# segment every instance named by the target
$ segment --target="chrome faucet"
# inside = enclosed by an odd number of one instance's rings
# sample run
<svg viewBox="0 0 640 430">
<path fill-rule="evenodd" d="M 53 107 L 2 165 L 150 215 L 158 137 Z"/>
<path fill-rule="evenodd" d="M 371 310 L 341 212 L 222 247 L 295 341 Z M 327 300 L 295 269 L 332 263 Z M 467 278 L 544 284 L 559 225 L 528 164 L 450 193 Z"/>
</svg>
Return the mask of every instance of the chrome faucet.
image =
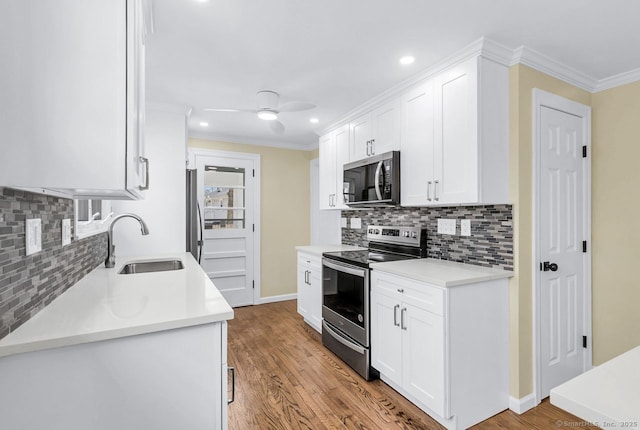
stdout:
<svg viewBox="0 0 640 430">
<path fill-rule="evenodd" d="M 115 216 L 110 224 L 108 231 L 108 246 L 107 257 L 105 261 L 105 268 L 113 268 L 115 265 L 115 246 L 113 243 L 113 228 L 115 224 L 119 219 L 127 217 L 134 218 L 140 223 L 142 235 L 148 235 L 149 231 L 147 226 L 145 222 L 138 215 L 130 213 L 126 213 Z"/>
</svg>

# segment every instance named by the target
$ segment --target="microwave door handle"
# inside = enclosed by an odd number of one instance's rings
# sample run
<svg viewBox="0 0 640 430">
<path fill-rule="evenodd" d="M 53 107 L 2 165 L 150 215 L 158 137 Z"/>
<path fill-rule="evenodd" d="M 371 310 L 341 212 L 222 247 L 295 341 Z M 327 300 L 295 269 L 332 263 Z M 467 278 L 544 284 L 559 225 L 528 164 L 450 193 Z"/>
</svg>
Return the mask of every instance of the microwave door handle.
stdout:
<svg viewBox="0 0 640 430">
<path fill-rule="evenodd" d="M 378 200 L 382 200 L 382 196 L 380 188 L 380 176 L 383 166 L 383 161 L 379 161 L 376 169 L 374 182 L 375 180 L 375 187 L 376 195 Z"/>
</svg>

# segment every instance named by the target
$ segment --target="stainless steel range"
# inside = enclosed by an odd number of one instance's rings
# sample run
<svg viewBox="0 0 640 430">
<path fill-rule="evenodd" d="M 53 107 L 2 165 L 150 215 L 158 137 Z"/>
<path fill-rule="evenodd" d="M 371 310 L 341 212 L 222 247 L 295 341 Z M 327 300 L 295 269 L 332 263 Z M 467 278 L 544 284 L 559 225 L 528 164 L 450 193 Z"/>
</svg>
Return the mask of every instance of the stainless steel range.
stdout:
<svg viewBox="0 0 640 430">
<path fill-rule="evenodd" d="M 378 378 L 378 372 L 370 366 L 370 290 L 369 275 L 371 263 L 384 262 L 426 257 L 426 231 L 420 228 L 406 227 L 368 226 L 367 230 L 368 250 L 323 253 L 322 265 L 323 289 L 323 302 L 322 313 L 323 319 L 322 336 L 323 344 L 341 358 L 367 380 Z"/>
</svg>

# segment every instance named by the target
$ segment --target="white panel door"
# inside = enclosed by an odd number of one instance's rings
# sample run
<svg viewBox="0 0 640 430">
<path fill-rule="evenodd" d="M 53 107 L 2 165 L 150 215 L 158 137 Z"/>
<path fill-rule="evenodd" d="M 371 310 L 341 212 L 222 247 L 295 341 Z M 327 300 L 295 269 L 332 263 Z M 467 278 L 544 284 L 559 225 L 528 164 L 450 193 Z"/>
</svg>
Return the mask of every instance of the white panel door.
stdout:
<svg viewBox="0 0 640 430">
<path fill-rule="evenodd" d="M 334 206 L 338 209 L 348 209 L 348 207 L 345 203 L 344 190 L 344 164 L 349 162 L 349 126 L 346 125 L 333 132 L 332 139 L 334 147 L 335 161 L 335 193 Z"/>
<path fill-rule="evenodd" d="M 336 161 L 335 146 L 333 142 L 332 133 L 329 133 L 319 138 L 319 209 L 332 209 L 334 202 L 336 186 Z"/>
<path fill-rule="evenodd" d="M 350 161 L 355 161 L 363 159 L 370 155 L 370 142 L 372 138 L 372 133 L 371 114 L 367 113 L 361 117 L 350 122 Z"/>
<path fill-rule="evenodd" d="M 541 398 L 547 397 L 552 388 L 584 372 L 584 356 L 585 350 L 582 346 L 584 285 L 582 244 L 583 238 L 583 166 L 582 149 L 584 138 L 583 118 L 542 106 L 540 114 L 540 198 L 539 217 L 540 221 L 539 242 L 541 267 L 540 284 L 540 366 Z"/>
<path fill-rule="evenodd" d="M 395 100 L 380 107 L 373 111 L 371 115 L 372 139 L 370 146 L 369 155 L 375 155 L 398 149 L 400 144 L 400 110 L 399 99 Z"/>
<path fill-rule="evenodd" d="M 372 366 L 390 380 L 399 385 L 402 383 L 402 339 L 400 327 L 400 301 L 396 298 L 382 294 L 377 291 L 371 291 L 371 356 Z"/>
<path fill-rule="evenodd" d="M 401 116 L 402 120 L 401 131 L 401 202 L 402 206 L 420 206 L 433 203 L 433 184 L 434 170 L 433 166 L 434 138 L 433 115 L 434 108 L 433 83 L 429 81 L 402 95 L 401 100 Z"/>
<path fill-rule="evenodd" d="M 217 156 L 208 156 L 197 154 L 195 159 L 198 172 L 198 198 L 202 209 L 204 222 L 204 238 L 203 253 L 201 265 L 216 286 L 231 306 L 240 306 L 254 304 L 253 288 L 254 284 L 254 204 L 255 180 L 254 175 L 254 159 Z"/>
</svg>

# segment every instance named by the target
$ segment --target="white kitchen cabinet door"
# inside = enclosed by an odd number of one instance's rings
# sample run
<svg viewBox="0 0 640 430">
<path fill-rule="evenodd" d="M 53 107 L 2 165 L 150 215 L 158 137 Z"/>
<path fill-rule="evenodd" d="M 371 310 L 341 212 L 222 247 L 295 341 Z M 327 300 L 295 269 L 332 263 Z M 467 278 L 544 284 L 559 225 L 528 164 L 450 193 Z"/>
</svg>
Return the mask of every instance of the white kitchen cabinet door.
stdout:
<svg viewBox="0 0 640 430">
<path fill-rule="evenodd" d="M 376 155 L 399 149 L 400 145 L 400 99 L 398 98 L 374 110 L 371 115 L 372 133 L 372 141 L 370 147 L 370 155 Z"/>
<path fill-rule="evenodd" d="M 319 181 L 320 209 L 346 209 L 347 205 L 344 202 L 343 185 L 343 165 L 349 161 L 349 125 L 345 125 L 319 138 Z"/>
<path fill-rule="evenodd" d="M 400 143 L 400 99 L 395 99 L 390 102 L 385 104 L 366 114 L 350 122 L 350 160 L 354 161 L 378 154 L 399 149 Z"/>
<path fill-rule="evenodd" d="M 387 377 L 391 381 L 399 385 L 402 383 L 402 333 L 400 327 L 400 302 L 399 297 L 395 297 L 391 295 L 382 294 L 378 291 L 371 291 L 371 344 L 372 366 Z"/>
<path fill-rule="evenodd" d="M 473 58 L 440 74 L 434 79 L 435 93 L 435 126 L 434 165 L 435 169 L 434 182 L 434 199 L 438 204 L 475 202 L 479 201 L 478 185 L 479 187 L 478 165 L 479 161 L 478 144 L 478 58 Z"/>
<path fill-rule="evenodd" d="M 321 333 L 322 321 L 322 279 L 321 272 L 322 268 L 320 258 L 302 253 L 298 253 L 297 276 L 297 310 L 299 314 L 303 316 L 304 320 L 317 331 Z"/>
<path fill-rule="evenodd" d="M 432 313 L 407 303 L 402 303 L 401 315 L 403 335 L 402 352 L 402 386 L 409 393 L 439 415 L 445 416 L 445 370 L 444 321 L 443 317 Z"/>
<path fill-rule="evenodd" d="M 401 139 L 400 143 L 401 159 L 401 201 L 403 206 L 423 206 L 433 203 L 434 159 L 434 90 L 432 81 L 427 81 L 402 95 L 400 100 L 401 106 Z"/>
<path fill-rule="evenodd" d="M 143 154 L 144 98 L 144 14 L 141 0 L 61 0 L 54 2 L 39 2 L 37 7 L 30 1 L 4 2 L 0 9 L 0 54 L 5 61 L 0 69 L 0 92 L 3 96 L 0 112 L 0 143 L 3 156 L 0 162 L 0 184 L 17 188 L 50 189 L 78 197 L 137 199 L 143 196 L 141 186 L 145 186 L 146 165 L 140 158 Z"/>
</svg>

